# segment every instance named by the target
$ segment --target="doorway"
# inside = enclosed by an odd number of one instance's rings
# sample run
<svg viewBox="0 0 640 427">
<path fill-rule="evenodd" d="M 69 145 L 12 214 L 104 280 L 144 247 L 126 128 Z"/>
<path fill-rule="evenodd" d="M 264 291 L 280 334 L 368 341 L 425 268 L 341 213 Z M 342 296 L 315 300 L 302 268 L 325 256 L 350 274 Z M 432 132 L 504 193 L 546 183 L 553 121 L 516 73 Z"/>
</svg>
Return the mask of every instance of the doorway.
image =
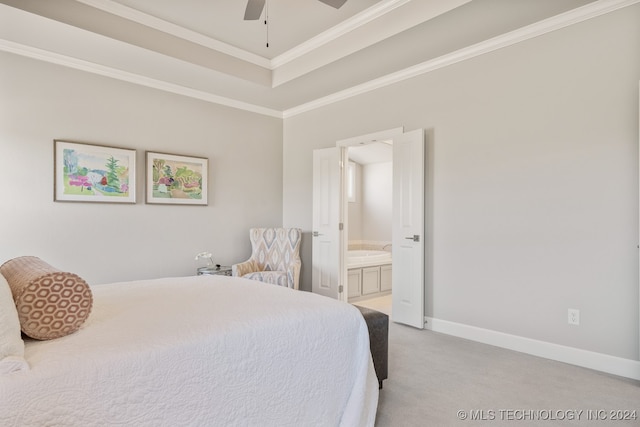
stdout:
<svg viewBox="0 0 640 427">
<path fill-rule="evenodd" d="M 392 264 L 392 227 L 393 141 L 388 139 L 380 141 L 362 142 L 358 145 L 347 147 L 346 199 L 346 211 L 345 232 L 347 236 L 347 246 L 345 266 L 348 286 L 347 301 L 356 305 L 364 306 L 391 315 L 393 293 Z"/>
<path fill-rule="evenodd" d="M 424 328 L 425 256 L 424 229 L 425 225 L 425 151 L 424 130 L 420 129 L 405 133 L 403 127 L 339 141 L 334 148 L 314 150 L 313 156 L 312 291 L 333 298 L 348 301 L 349 290 L 348 271 L 346 259 L 348 246 L 348 213 L 347 148 L 382 141 L 393 141 L 392 146 L 392 237 L 391 248 L 393 269 L 391 273 L 392 309 L 392 320 L 419 328 Z M 380 268 L 378 275 L 384 274 Z"/>
</svg>

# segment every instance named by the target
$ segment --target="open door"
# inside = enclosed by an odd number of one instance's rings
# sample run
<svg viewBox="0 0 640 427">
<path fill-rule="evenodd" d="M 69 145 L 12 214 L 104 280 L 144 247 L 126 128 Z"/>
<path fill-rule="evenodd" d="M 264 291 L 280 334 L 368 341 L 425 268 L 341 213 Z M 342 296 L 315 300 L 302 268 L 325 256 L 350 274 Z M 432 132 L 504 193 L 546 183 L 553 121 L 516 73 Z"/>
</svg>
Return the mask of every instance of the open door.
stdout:
<svg viewBox="0 0 640 427">
<path fill-rule="evenodd" d="M 392 255 L 393 268 L 392 277 L 393 284 L 392 321 L 424 329 L 424 292 L 425 238 L 424 234 L 425 220 L 424 204 L 425 196 L 424 189 L 425 149 L 423 128 L 396 136 L 393 141 L 393 196 Z"/>
<path fill-rule="evenodd" d="M 312 292 L 327 296 L 336 299 L 343 299 L 344 293 L 341 284 L 341 275 L 342 263 L 340 246 L 342 237 L 341 222 L 342 196 L 341 186 L 342 182 L 342 149 L 338 147 L 314 150 L 313 155 L 313 199 L 312 240 Z"/>
</svg>

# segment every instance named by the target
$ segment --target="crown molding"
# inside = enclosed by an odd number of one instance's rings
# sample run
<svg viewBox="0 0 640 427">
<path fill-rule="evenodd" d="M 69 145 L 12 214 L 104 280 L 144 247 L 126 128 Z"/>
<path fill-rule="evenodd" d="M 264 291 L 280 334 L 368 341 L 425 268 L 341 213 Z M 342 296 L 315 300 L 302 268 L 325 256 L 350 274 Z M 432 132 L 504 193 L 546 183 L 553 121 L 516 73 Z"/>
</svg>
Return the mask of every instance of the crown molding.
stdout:
<svg viewBox="0 0 640 427">
<path fill-rule="evenodd" d="M 74 0 L 77 2 L 133 22 L 234 57 L 269 70 L 273 73 L 282 66 L 296 62 L 300 64 L 295 67 L 303 69 L 289 77 L 277 79 L 272 76 L 272 87 L 276 86 L 344 56 L 333 49 L 326 50 L 308 64 L 306 56 L 333 42 L 338 42 L 345 36 L 347 40 L 342 41 L 354 52 L 381 40 L 380 31 L 373 31 L 365 38 L 355 41 L 348 38 L 349 34 L 368 25 L 401 7 L 413 3 L 414 7 L 407 12 L 408 16 L 419 17 L 420 22 L 428 19 L 472 0 L 439 0 L 426 5 L 417 0 L 383 0 L 376 4 L 333 27 L 270 60 L 266 58 L 191 30 L 124 5 L 113 0 Z M 409 20 L 405 26 L 394 29 L 394 33 L 404 30 L 416 23 Z"/>
<path fill-rule="evenodd" d="M 270 60 L 261 56 L 255 54 L 180 26 L 137 10 L 111 0 L 74 0 L 100 10 L 174 36 L 229 55 L 248 62 L 258 66 L 272 70 L 273 68 Z"/>
<path fill-rule="evenodd" d="M 378 18 L 412 1 L 413 0 L 384 0 L 318 35 L 276 57 L 271 60 L 272 70 L 301 57 L 318 48 L 360 27 L 365 25 Z"/>
<path fill-rule="evenodd" d="M 639 3 L 640 0 L 598 0 L 584 6 L 508 33 L 387 75 L 282 111 L 244 102 L 137 74 L 33 47 L 0 38 L 0 50 L 92 73 L 205 101 L 276 118 L 288 118 L 408 79 L 469 59 L 578 23 Z M 81 0 L 85 1 L 104 1 L 102 0 Z"/>
<path fill-rule="evenodd" d="M 521 28 L 470 46 L 421 63 L 350 88 L 283 111 L 283 117 L 287 118 L 325 106 L 430 72 L 439 69 L 509 46 L 597 17 L 640 2 L 640 0 L 599 0 L 589 4 Z"/>
<path fill-rule="evenodd" d="M 87 72 L 131 83 L 193 98 L 220 105 L 268 116 L 283 119 L 282 111 L 280 111 L 248 103 L 179 85 L 106 66 L 41 49 L 3 39 L 0 39 L 0 51 L 3 51 Z"/>
<path fill-rule="evenodd" d="M 294 52 L 296 57 L 286 62 L 277 62 L 277 67 L 273 70 L 272 81 L 272 87 L 277 87 L 314 71 L 322 67 L 403 32 L 420 24 L 442 15 L 467 3 L 472 0 L 434 0 L 428 1 L 406 0 L 388 0 L 366 10 L 311 40 L 308 44 L 303 43 L 289 52 Z"/>
<path fill-rule="evenodd" d="M 97 9 L 146 26 L 227 54 L 265 68 L 272 70 L 280 66 L 297 59 L 325 44 L 334 40 L 351 31 L 372 21 L 413 0 L 384 0 L 380 3 L 364 11 L 276 57 L 271 60 L 180 26 L 116 2 L 112 0 L 74 0 Z"/>
</svg>

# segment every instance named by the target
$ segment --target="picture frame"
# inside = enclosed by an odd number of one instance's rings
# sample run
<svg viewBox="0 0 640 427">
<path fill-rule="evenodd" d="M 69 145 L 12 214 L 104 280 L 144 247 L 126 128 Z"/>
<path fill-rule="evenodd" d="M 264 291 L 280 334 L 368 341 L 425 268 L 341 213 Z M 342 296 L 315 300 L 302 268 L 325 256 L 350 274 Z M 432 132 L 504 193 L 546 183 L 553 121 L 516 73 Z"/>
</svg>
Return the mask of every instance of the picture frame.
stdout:
<svg viewBox="0 0 640 427">
<path fill-rule="evenodd" d="M 54 139 L 54 201 L 65 202 L 84 202 L 127 203 L 132 204 L 136 203 L 136 150 L 124 148 L 73 141 Z"/>
<path fill-rule="evenodd" d="M 146 151 L 146 172 L 145 176 L 146 190 L 146 203 L 151 204 L 202 205 L 208 205 L 208 158 L 188 156 L 183 155 Z"/>
</svg>

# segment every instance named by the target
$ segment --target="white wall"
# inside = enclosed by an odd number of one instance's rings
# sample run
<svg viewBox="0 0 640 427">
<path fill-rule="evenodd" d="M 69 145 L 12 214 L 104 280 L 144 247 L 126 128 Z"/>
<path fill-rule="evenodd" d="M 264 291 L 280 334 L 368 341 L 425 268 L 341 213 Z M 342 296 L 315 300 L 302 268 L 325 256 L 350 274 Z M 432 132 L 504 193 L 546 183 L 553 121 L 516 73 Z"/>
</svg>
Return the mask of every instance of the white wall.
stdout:
<svg viewBox="0 0 640 427">
<path fill-rule="evenodd" d="M 387 162 L 383 163 L 373 163 L 362 166 L 362 189 L 363 209 L 362 220 L 362 240 L 382 242 L 391 242 L 392 238 L 392 182 L 392 162 Z"/>
<path fill-rule="evenodd" d="M 362 165 L 354 162 L 355 168 L 355 201 L 348 203 L 348 241 L 359 241 L 363 240 L 363 194 Z"/>
<path fill-rule="evenodd" d="M 354 163 L 356 167 L 356 201 L 348 203 L 348 241 L 377 242 L 391 242 L 392 210 L 392 163 L 388 162 L 364 164 Z"/>
<path fill-rule="evenodd" d="M 301 226 L 307 233 L 311 230 L 312 150 L 336 145 L 337 140 L 400 126 L 427 129 L 429 158 L 429 253 L 427 261 L 426 308 L 430 317 L 630 359 L 638 359 L 638 87 L 640 76 L 640 5 L 636 5 L 469 60 L 284 120 L 284 224 Z M 581 309 L 581 326 L 567 325 L 567 308 Z M 311 264 L 310 239 L 302 244 L 303 265 Z M 301 287 L 310 290 L 310 268 L 304 268 Z"/>
<path fill-rule="evenodd" d="M 164 276 L 193 275 L 197 266 L 193 255 L 204 250 L 212 251 L 216 263 L 229 264 L 247 259 L 251 251 L 247 230 L 253 226 L 280 226 L 282 219 L 282 120 L 227 108 L 9 54 L 1 53 L 0 58 L 0 169 L 3 179 L 0 201 L 0 263 L 19 255 L 36 255 L 60 269 L 77 273 L 92 284 Z M 137 149 L 137 205 L 53 202 L 53 139 L 64 139 Z M 144 150 L 209 157 L 209 206 L 180 206 L 148 205 L 144 204 Z"/>
</svg>

